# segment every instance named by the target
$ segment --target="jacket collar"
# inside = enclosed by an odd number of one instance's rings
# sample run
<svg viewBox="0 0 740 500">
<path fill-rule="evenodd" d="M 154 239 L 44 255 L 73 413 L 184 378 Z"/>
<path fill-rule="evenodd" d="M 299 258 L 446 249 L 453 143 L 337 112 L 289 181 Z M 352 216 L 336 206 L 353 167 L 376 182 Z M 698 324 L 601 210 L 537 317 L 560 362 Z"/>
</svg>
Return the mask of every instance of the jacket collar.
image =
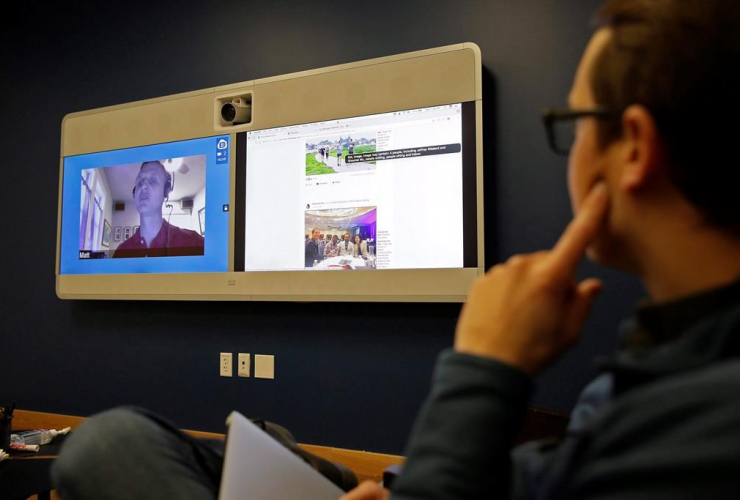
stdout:
<svg viewBox="0 0 740 500">
<path fill-rule="evenodd" d="M 633 319 L 625 321 L 620 329 L 621 348 L 611 360 L 607 362 L 605 368 L 615 373 L 618 392 L 643 382 L 681 371 L 698 367 L 720 360 L 740 356 L 740 280 L 731 284 L 703 293 L 661 304 L 647 304 L 639 306 Z"/>
</svg>

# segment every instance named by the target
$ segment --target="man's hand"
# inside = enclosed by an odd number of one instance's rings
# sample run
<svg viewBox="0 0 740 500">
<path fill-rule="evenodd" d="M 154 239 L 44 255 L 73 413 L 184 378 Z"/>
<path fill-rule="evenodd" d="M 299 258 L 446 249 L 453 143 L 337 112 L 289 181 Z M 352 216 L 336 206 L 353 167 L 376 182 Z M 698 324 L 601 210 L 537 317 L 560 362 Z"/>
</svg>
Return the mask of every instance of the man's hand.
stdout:
<svg viewBox="0 0 740 500">
<path fill-rule="evenodd" d="M 390 495 L 388 490 L 381 488 L 377 483 L 368 480 L 363 483 L 340 498 L 340 500 L 388 500 Z"/>
<path fill-rule="evenodd" d="M 596 295 L 602 290 L 602 283 L 596 279 L 588 279 L 580 283 L 575 282 L 574 274 L 587 249 L 604 225 L 608 208 L 608 194 L 603 184 L 598 184 L 592 189 L 575 217 L 552 250 L 512 257 L 506 263 L 495 266 L 474 283 L 457 325 L 455 347 L 457 351 L 499 360 L 532 374 L 537 373 L 575 343 L 587 318 Z"/>
</svg>

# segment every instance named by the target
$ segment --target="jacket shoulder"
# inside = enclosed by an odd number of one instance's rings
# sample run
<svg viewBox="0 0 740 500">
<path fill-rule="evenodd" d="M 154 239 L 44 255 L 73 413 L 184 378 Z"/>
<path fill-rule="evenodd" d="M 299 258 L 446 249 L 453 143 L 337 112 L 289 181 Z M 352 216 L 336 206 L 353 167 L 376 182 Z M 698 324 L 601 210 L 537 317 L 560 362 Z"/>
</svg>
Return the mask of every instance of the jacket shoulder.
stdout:
<svg viewBox="0 0 740 500">
<path fill-rule="evenodd" d="M 726 492 L 739 486 L 740 459 L 737 452 L 740 448 L 740 398 L 740 360 L 735 359 L 685 371 L 632 390 L 616 399 L 604 410 L 591 430 L 578 459 L 572 485 L 579 496 L 608 491 L 618 495 L 612 498 L 631 498 L 631 494 L 653 485 L 659 485 L 666 497 L 657 492 L 654 498 L 700 498 L 710 491 Z"/>
</svg>

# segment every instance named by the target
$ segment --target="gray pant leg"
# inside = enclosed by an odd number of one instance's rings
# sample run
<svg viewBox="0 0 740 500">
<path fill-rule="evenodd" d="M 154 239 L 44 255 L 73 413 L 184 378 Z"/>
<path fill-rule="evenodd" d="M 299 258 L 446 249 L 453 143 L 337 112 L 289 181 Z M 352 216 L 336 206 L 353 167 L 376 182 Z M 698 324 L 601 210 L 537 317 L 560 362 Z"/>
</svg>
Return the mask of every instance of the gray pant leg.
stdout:
<svg viewBox="0 0 740 500">
<path fill-rule="evenodd" d="M 212 500 L 217 497 L 223 458 L 223 447 L 212 443 L 205 443 L 182 433 L 167 421 L 145 410 L 123 408 L 103 412 L 86 421 L 67 438 L 52 470 L 53 482 L 64 500 L 99 499 L 141 500 L 146 499 Z"/>
</svg>

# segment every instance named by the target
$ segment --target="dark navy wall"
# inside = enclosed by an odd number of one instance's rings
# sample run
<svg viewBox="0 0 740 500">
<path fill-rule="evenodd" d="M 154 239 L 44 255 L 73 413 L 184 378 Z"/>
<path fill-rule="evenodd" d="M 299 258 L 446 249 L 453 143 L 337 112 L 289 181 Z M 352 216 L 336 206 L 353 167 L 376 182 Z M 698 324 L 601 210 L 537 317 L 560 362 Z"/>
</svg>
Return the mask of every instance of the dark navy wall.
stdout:
<svg viewBox="0 0 740 500">
<path fill-rule="evenodd" d="M 488 266 L 515 253 L 550 247 L 571 217 L 565 178 L 566 162 L 548 152 L 538 112 L 543 107 L 564 104 L 580 54 L 590 36 L 589 19 L 599 2 L 526 0 L 371 2 L 273 0 L 269 2 L 230 2 L 173 3 L 170 9 L 152 2 L 145 9 L 115 2 L 96 3 L 97 7 L 18 8 L 0 19 L 0 189 L 3 218 L 0 263 L 0 400 L 18 399 L 20 408 L 85 416 L 118 404 L 142 404 L 166 415 L 184 427 L 222 432 L 225 416 L 233 409 L 279 422 L 291 429 L 302 442 L 399 454 L 428 386 L 437 352 L 452 343 L 459 304 L 188 303 L 60 301 L 53 293 L 61 120 L 66 113 L 471 40 L 481 47 L 484 63 L 486 256 Z M 578 347 L 540 377 L 532 405 L 569 412 L 581 387 L 595 373 L 591 359 L 613 349 L 615 328 L 643 292 L 634 279 L 586 263 L 581 271 L 605 278 L 607 287 Z M 216 376 L 219 351 L 275 354 L 277 380 L 226 379 Z"/>
</svg>

